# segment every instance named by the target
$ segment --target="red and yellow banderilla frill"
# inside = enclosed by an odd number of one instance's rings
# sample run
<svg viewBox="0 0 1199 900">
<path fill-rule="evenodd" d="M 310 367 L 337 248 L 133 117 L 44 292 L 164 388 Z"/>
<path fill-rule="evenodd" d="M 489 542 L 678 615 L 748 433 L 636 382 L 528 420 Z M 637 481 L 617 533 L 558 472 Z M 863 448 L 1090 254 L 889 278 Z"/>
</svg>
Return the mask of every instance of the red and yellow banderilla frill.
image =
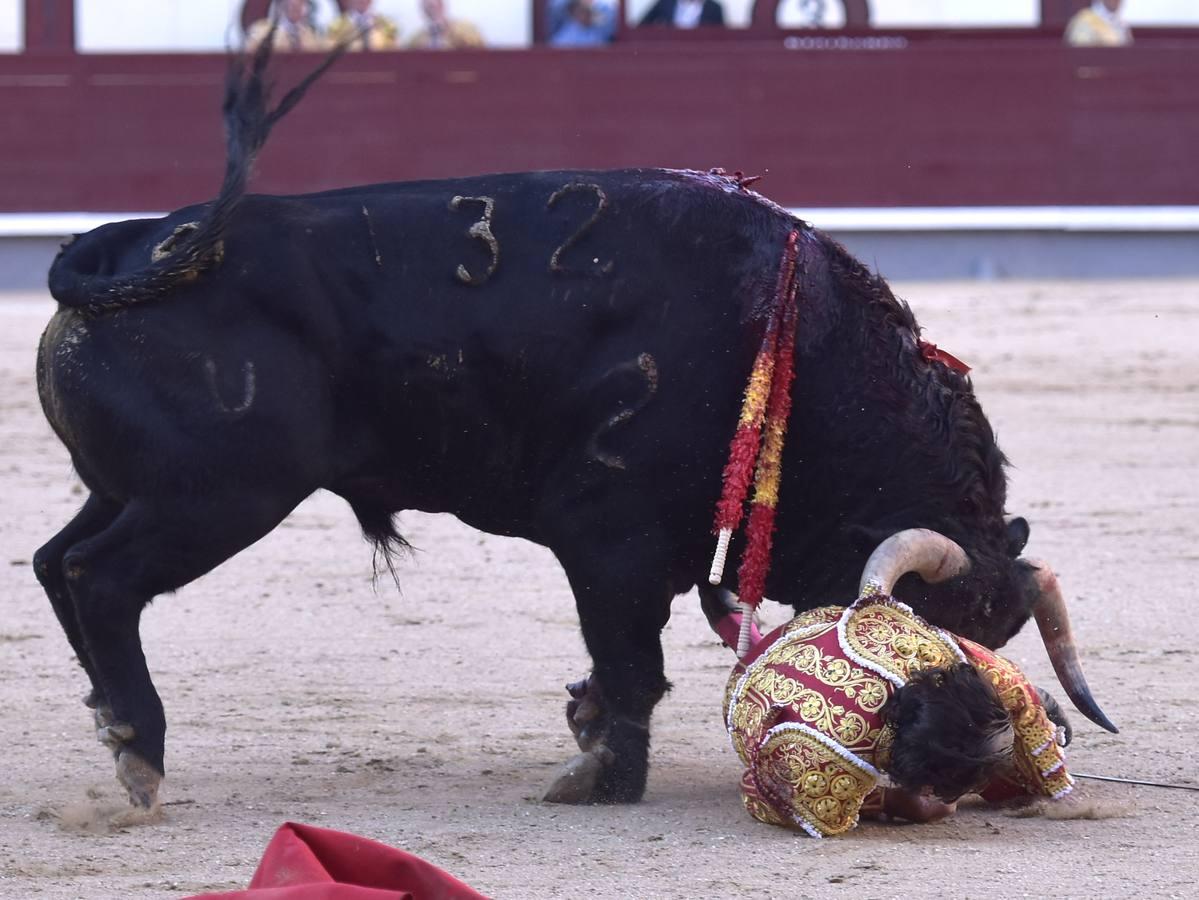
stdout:
<svg viewBox="0 0 1199 900">
<path fill-rule="evenodd" d="M 795 229 L 788 236 L 760 349 L 753 364 L 723 478 L 722 496 L 717 505 L 714 529 L 719 538 L 708 580 L 715 585 L 722 581 L 731 536 L 741 522 L 751 476 L 755 486 L 746 533 L 746 545 L 738 575 L 738 597 L 742 610 L 742 625 L 736 653 L 742 657 L 748 650 L 754 609 L 761 603 L 768 571 L 781 474 L 782 453 L 791 405 L 791 388 L 794 377 L 794 350 L 798 323 L 796 266 L 799 232 Z"/>
</svg>

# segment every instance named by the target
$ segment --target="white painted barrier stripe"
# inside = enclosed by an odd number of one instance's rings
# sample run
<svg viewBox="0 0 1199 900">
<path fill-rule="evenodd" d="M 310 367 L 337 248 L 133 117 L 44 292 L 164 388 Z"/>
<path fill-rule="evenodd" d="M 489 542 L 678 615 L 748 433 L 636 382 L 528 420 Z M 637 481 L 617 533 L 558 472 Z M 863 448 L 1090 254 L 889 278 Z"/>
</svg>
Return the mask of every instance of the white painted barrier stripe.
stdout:
<svg viewBox="0 0 1199 900">
<path fill-rule="evenodd" d="M 1184 231 L 1199 230 L 1199 206 L 1077 207 L 1062 207 L 828 208 L 799 208 L 790 211 L 825 231 L 946 231 L 955 230 L 982 231 L 1033 230 L 1095 232 Z"/>
<path fill-rule="evenodd" d="M 1199 206 L 1061 207 L 930 207 L 844 208 L 794 208 L 789 211 L 824 231 L 841 232 L 996 231 L 1141 232 L 1199 231 Z M 110 222 L 134 218 L 156 218 L 165 214 L 158 212 L 70 212 L 66 213 L 0 213 L 0 237 L 54 237 L 80 233 Z"/>
<path fill-rule="evenodd" d="M 122 213 L 118 212 L 102 213 L 68 212 L 64 213 L 14 213 L 0 214 L 0 237 L 60 237 L 85 232 L 104 224 L 128 219 L 161 217 L 164 213 Z"/>
</svg>

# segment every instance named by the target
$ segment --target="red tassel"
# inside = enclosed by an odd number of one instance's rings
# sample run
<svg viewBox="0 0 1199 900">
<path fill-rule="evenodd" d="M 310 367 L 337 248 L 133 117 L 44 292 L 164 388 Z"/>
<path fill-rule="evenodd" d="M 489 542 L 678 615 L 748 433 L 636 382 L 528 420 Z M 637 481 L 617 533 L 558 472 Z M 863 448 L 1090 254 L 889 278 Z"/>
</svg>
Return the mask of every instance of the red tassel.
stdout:
<svg viewBox="0 0 1199 900">
<path fill-rule="evenodd" d="M 781 480 L 782 454 L 791 406 L 791 388 L 794 378 L 794 348 L 797 330 L 798 312 L 796 298 L 797 284 L 793 281 L 788 285 L 778 352 L 765 421 L 766 441 L 758 462 L 755 497 L 746 531 L 747 544 L 738 573 L 738 593 L 740 602 L 756 608 L 763 598 L 770 564 L 775 516 Z"/>
<path fill-rule="evenodd" d="M 714 530 L 715 534 L 724 529 L 736 529 L 742 518 L 745 500 L 760 447 L 761 439 L 760 426 L 738 428 L 731 445 L 729 458 L 724 469 L 724 493 L 717 506 Z"/>
<path fill-rule="evenodd" d="M 971 367 L 948 352 L 927 341 L 919 340 L 918 347 L 923 359 L 930 362 L 938 362 L 958 373 L 965 375 L 971 371 Z"/>
<path fill-rule="evenodd" d="M 759 504 L 752 504 L 747 527 L 747 543 L 738 573 L 738 600 L 742 603 L 755 607 L 759 605 L 764 595 L 766 578 L 769 566 L 775 515 L 775 508 Z"/>
</svg>

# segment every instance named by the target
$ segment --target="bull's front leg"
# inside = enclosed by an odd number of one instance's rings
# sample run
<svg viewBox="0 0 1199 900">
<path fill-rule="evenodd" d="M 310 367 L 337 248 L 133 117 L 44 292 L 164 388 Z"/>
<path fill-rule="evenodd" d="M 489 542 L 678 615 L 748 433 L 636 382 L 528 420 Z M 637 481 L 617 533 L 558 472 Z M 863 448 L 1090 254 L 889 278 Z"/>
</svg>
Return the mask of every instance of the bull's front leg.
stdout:
<svg viewBox="0 0 1199 900">
<path fill-rule="evenodd" d="M 613 720 L 602 682 L 592 673 L 565 686 L 570 698 L 565 706 L 567 723 L 581 751 L 566 764 L 544 798 L 551 802 L 588 802 L 603 769 L 613 755 L 608 746 L 610 731 Z M 726 589 L 702 583 L 698 585 L 702 608 L 715 634 L 732 650 L 737 647 L 742 614 L 735 595 Z M 751 647 L 763 638 L 755 620 L 750 626 Z"/>
<path fill-rule="evenodd" d="M 579 803 L 637 802 L 644 793 L 648 773 L 649 727 L 652 710 L 669 687 L 665 677 L 660 634 L 669 617 L 671 594 L 664 562 L 633 540 L 610 553 L 600 548 L 580 544 L 577 554 L 570 549 L 556 548 L 576 598 L 584 638 L 595 668 L 586 680 L 567 687 L 572 697 L 567 709 L 568 721 L 582 752 L 568 762 L 544 798 L 552 802 Z"/>
</svg>

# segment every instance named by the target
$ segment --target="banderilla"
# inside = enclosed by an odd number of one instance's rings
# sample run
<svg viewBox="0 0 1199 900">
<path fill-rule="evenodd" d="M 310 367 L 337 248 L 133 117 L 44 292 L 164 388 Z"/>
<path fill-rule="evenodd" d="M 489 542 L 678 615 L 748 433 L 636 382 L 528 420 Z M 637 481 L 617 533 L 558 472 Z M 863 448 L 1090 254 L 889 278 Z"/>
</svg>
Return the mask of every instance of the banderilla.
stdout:
<svg viewBox="0 0 1199 900">
<path fill-rule="evenodd" d="M 1073 777 L 1093 780 L 1172 789 L 1178 789 L 1194 791 L 1199 791 L 1199 786 L 1195 785 L 1163 783 L 1154 781 L 1134 779 L 1110 776 L 1072 772 Z"/>
</svg>

